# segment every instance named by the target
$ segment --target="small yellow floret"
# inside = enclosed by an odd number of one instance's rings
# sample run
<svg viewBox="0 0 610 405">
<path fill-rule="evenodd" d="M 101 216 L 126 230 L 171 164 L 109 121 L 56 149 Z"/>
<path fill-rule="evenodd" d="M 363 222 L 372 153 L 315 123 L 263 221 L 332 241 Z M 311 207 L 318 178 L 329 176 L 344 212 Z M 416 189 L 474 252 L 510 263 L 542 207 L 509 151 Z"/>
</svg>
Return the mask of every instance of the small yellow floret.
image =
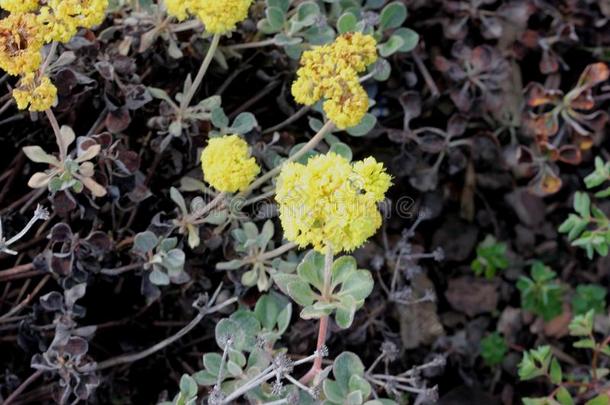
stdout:
<svg viewBox="0 0 610 405">
<path fill-rule="evenodd" d="M 372 36 L 359 33 L 348 33 L 339 37 L 331 44 L 318 47 L 303 53 L 301 60 L 301 67 L 297 72 L 297 78 L 292 87 L 292 93 L 297 102 L 307 105 L 312 105 L 322 99 L 326 99 L 323 107 L 329 119 L 340 129 L 344 129 L 357 125 L 362 119 L 368 110 L 368 97 L 359 81 L 358 73 L 362 72 L 371 64 L 377 60 L 376 41 Z"/>
<path fill-rule="evenodd" d="M 375 201 L 382 201 L 385 197 L 386 192 L 392 184 L 391 176 L 387 174 L 382 163 L 378 162 L 372 157 L 368 157 L 361 161 L 358 161 L 353 164 L 353 169 L 357 176 L 357 180 L 361 189 L 365 191 L 366 196 L 371 198 Z"/>
<path fill-rule="evenodd" d="M 41 63 L 41 58 L 40 51 L 43 44 L 41 30 L 34 14 L 30 13 L 20 13 L 18 14 L 11 14 L 0 21 L 0 68 L 4 70 L 11 75 L 20 75 L 35 71 Z"/>
<path fill-rule="evenodd" d="M 108 0 L 49 0 L 46 6 L 41 8 L 38 20 L 45 28 L 45 41 L 48 42 L 56 41 L 61 42 L 68 42 L 77 32 L 79 28 L 91 28 L 102 23 L 105 17 L 105 13 L 108 6 Z"/>
<path fill-rule="evenodd" d="M 13 96 L 19 109 L 23 110 L 29 107 L 29 111 L 43 111 L 53 106 L 55 102 L 57 94 L 57 89 L 46 75 L 37 80 L 34 73 L 29 73 L 21 79 L 19 86 L 13 90 Z"/>
<path fill-rule="evenodd" d="M 383 200 L 385 193 L 391 184 L 391 178 L 385 171 L 382 165 L 371 158 L 352 164 L 344 158 L 332 152 L 325 155 L 319 155 L 309 159 L 306 165 L 289 162 L 282 168 L 276 187 L 276 200 L 279 204 L 280 217 L 285 237 L 303 247 L 310 245 L 317 251 L 324 252 L 328 245 L 334 252 L 351 251 L 359 247 L 376 232 L 383 220 L 376 204 Z"/>
<path fill-rule="evenodd" d="M 248 187 L 260 172 L 260 168 L 257 164 L 255 159 L 251 157 L 248 149 L 248 145 L 242 138 L 237 135 L 232 135 L 209 139 L 208 145 L 203 151 L 201 155 L 202 168 L 205 181 L 219 191 L 233 193 L 239 190 L 243 190 Z"/>
<path fill-rule="evenodd" d="M 8 11 L 11 13 L 25 13 L 34 11 L 39 8 L 39 0 L 0 0 L 0 8 Z"/>
</svg>

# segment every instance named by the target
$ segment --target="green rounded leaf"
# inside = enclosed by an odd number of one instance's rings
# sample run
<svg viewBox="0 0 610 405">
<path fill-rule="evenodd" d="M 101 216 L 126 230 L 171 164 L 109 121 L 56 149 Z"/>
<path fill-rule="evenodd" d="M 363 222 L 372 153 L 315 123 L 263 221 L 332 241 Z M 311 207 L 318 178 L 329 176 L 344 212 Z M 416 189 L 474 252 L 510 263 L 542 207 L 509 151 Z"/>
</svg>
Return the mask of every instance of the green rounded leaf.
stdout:
<svg viewBox="0 0 610 405">
<path fill-rule="evenodd" d="M 347 144 L 339 142 L 337 142 L 332 145 L 329 152 L 333 152 L 345 158 L 346 160 L 351 161 L 353 156 L 353 154 L 351 148 Z"/>
<path fill-rule="evenodd" d="M 203 363 L 206 370 L 210 373 L 214 375 L 219 375 L 222 361 L 222 356 L 217 353 L 207 353 L 203 355 Z"/>
<path fill-rule="evenodd" d="M 288 283 L 288 293 L 293 300 L 302 306 L 308 306 L 312 304 L 315 298 L 315 294 L 310 287 L 309 284 L 303 281 L 299 280 Z"/>
<path fill-rule="evenodd" d="M 379 54 L 383 57 L 387 57 L 397 52 L 404 45 L 404 41 L 402 37 L 396 35 L 392 35 L 386 42 L 378 45 Z"/>
<path fill-rule="evenodd" d="M 158 239 L 156 235 L 150 231 L 146 231 L 136 235 L 134 239 L 134 243 L 132 249 L 133 252 L 141 254 L 145 254 L 151 251 L 156 247 L 158 243 Z"/>
<path fill-rule="evenodd" d="M 181 393 L 186 397 L 189 398 L 195 397 L 197 395 L 198 389 L 196 381 L 190 376 L 185 374 L 181 377 L 179 385 Z"/>
<path fill-rule="evenodd" d="M 419 34 L 408 28 L 402 27 L 393 32 L 393 36 L 399 36 L 403 41 L 403 45 L 397 50 L 400 52 L 409 52 L 414 49 L 417 45 L 419 41 Z"/>
<path fill-rule="evenodd" d="M 297 273 L 302 280 L 314 286 L 319 291 L 323 290 L 324 280 L 324 256 L 312 250 L 306 254 L 297 268 Z"/>
<path fill-rule="evenodd" d="M 405 5 L 402 2 L 396 1 L 391 3 L 384 7 L 381 13 L 380 18 L 380 22 L 379 26 L 381 30 L 384 30 L 398 27 L 406 20 L 407 16 L 407 10 Z"/>
<path fill-rule="evenodd" d="M 375 126 L 377 122 L 377 118 L 373 115 L 368 112 L 363 118 L 359 124 L 353 127 L 346 129 L 348 134 L 355 137 L 359 137 L 367 135 Z"/>
<path fill-rule="evenodd" d="M 280 9 L 275 7 L 268 7 L 266 11 L 266 15 L 269 26 L 272 30 L 280 30 L 283 26 L 285 22 L 285 16 L 284 12 Z"/>
<path fill-rule="evenodd" d="M 162 285 L 160 286 L 169 285 L 170 283 L 170 279 L 168 275 L 162 271 L 156 268 L 155 267 L 149 275 L 149 279 L 152 284 L 157 285 Z"/>
<path fill-rule="evenodd" d="M 364 370 L 365 370 L 361 360 L 357 355 L 351 352 L 342 352 L 335 360 L 333 364 L 333 374 L 338 384 L 347 391 L 350 379 L 352 375 L 364 376 Z"/>
<path fill-rule="evenodd" d="M 342 14 L 339 18 L 337 22 L 337 28 L 340 34 L 351 32 L 355 31 L 357 22 L 358 22 L 357 18 L 352 12 L 347 12 Z"/>
</svg>

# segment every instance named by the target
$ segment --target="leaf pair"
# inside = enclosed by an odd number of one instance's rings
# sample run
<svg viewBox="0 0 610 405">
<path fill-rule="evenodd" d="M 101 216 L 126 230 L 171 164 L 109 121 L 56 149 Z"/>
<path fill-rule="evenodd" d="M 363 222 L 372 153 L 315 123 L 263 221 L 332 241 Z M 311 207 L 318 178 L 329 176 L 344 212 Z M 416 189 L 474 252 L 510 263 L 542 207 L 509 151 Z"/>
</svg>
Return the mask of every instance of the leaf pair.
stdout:
<svg viewBox="0 0 610 405">
<path fill-rule="evenodd" d="M 107 192 L 105 188 L 94 180 L 95 167 L 91 160 L 100 153 L 101 146 L 95 142 L 86 142 L 92 139 L 84 136 L 77 139 L 76 158 L 71 158 L 68 152 L 68 148 L 75 140 L 75 135 L 71 127 L 63 126 L 57 136 L 57 141 L 60 153 L 59 159 L 47 153 L 39 146 L 29 146 L 22 148 L 25 154 L 32 162 L 49 164 L 50 169 L 43 172 L 34 173 L 28 182 L 28 186 L 35 188 L 47 187 L 53 193 L 64 190 L 71 189 L 79 194 L 85 186 L 90 191 L 94 197 L 103 197 Z M 89 146 L 84 148 L 85 143 Z"/>
<path fill-rule="evenodd" d="M 356 260 L 350 256 L 343 256 L 334 261 L 330 269 L 329 285 L 325 285 L 325 279 L 324 256 L 314 251 L 309 251 L 297 268 L 297 274 L 288 274 L 278 273 L 273 276 L 274 281 L 282 291 L 288 295 L 300 305 L 304 307 L 300 314 L 303 319 L 319 318 L 335 313 L 335 320 L 342 329 L 349 328 L 353 321 L 356 310 L 360 308 L 372 290 L 374 283 L 371 274 L 368 270 L 357 269 Z"/>
<path fill-rule="evenodd" d="M 384 399 L 366 400 L 371 396 L 372 390 L 371 385 L 367 382 L 364 376 L 365 370 L 364 366 L 359 357 L 355 354 L 351 352 L 342 352 L 335 360 L 332 367 L 333 375 L 335 379 L 326 378 L 323 383 L 323 391 L 326 398 L 322 405 L 339 405 L 343 404 L 358 405 L 396 405 L 396 402 L 388 399 Z"/>
</svg>

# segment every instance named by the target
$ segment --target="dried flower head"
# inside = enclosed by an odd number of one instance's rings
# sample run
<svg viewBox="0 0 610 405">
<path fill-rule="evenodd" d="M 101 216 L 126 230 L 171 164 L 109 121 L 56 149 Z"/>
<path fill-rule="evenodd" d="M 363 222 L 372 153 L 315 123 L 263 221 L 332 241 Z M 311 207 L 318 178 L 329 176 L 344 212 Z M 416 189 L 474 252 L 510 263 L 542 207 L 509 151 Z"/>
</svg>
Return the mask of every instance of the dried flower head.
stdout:
<svg viewBox="0 0 610 405">
<path fill-rule="evenodd" d="M 0 21 L 0 67 L 8 73 L 12 75 L 19 75 L 35 71 L 39 66 L 41 62 L 41 58 L 40 51 L 43 44 L 41 26 L 37 23 L 35 14 L 29 13 L 20 13 L 18 14 L 11 14 Z"/>
<path fill-rule="evenodd" d="M 357 125 L 366 113 L 369 106 L 368 95 L 360 83 L 358 73 L 362 72 L 371 64 L 377 60 L 376 41 L 372 36 L 356 32 L 345 34 L 339 37 L 331 44 L 318 47 L 304 53 L 301 59 L 301 67 L 297 72 L 297 78 L 292 87 L 292 93 L 297 102 L 308 105 L 312 105 L 321 99 L 325 99 L 323 107 L 330 120 L 334 122 L 338 128 L 343 129 Z"/>
<path fill-rule="evenodd" d="M 43 111 L 54 105 L 57 94 L 57 89 L 48 77 L 44 76 L 39 78 L 33 73 L 28 73 L 22 78 L 18 87 L 13 90 L 13 96 L 19 109 L 23 110 L 29 107 L 29 111 Z"/>
<path fill-rule="evenodd" d="M 344 158 L 332 152 L 311 158 L 306 165 L 291 162 L 285 165 L 278 179 L 276 199 L 279 204 L 281 222 L 286 238 L 302 247 L 312 244 L 315 250 L 322 252 L 330 245 L 335 253 L 343 251 L 351 251 L 360 246 L 373 235 L 381 224 L 381 215 L 376 204 L 383 200 L 385 193 L 391 184 L 391 178 L 379 163 L 372 158 L 352 164 Z"/>
<path fill-rule="evenodd" d="M 212 186 L 219 191 L 232 193 L 247 188 L 248 186 L 260 172 L 260 168 L 257 164 L 254 158 L 250 156 L 247 143 L 237 135 L 231 135 L 211 139 L 201 155 L 201 160 L 204 178 Z"/>
<path fill-rule="evenodd" d="M 253 0 L 164 0 L 168 14 L 174 16 L 179 20 L 183 20 L 187 18 L 189 14 L 197 16 L 204 24 L 207 32 L 215 34 L 225 34 L 235 29 L 237 24 L 247 18 L 249 9 Z"/>
<path fill-rule="evenodd" d="M 381 347 L 382 353 L 386 356 L 388 360 L 393 361 L 397 359 L 399 355 L 400 352 L 397 346 L 393 342 L 389 341 L 384 341 Z"/>
</svg>

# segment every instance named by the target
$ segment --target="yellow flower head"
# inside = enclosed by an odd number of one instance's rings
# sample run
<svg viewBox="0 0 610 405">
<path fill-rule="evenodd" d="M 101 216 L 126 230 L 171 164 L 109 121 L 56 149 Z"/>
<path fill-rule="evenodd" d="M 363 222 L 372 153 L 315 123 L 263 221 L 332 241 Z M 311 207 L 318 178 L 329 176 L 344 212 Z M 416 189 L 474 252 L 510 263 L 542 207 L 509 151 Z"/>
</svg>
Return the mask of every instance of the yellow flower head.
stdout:
<svg viewBox="0 0 610 405">
<path fill-rule="evenodd" d="M 358 161 L 353 164 L 353 169 L 356 175 L 356 181 L 367 197 L 371 198 L 376 201 L 381 201 L 385 198 L 385 194 L 391 185 L 391 177 L 386 172 L 382 163 L 378 162 L 372 157 L 368 157 L 361 161 Z"/>
<path fill-rule="evenodd" d="M 247 18 L 249 9 L 253 0 L 165 0 L 167 12 L 179 20 L 184 20 L 190 14 L 195 15 L 204 23 L 206 31 L 213 34 L 225 34 L 235 29 L 237 24 Z"/>
<path fill-rule="evenodd" d="M 108 6 L 108 0 L 49 0 L 46 7 L 42 7 L 38 17 L 39 23 L 45 26 L 45 41 L 48 42 L 56 41 L 61 42 L 68 42 L 77 32 L 79 28 L 91 28 L 102 23 L 105 17 L 105 12 Z"/>
<path fill-rule="evenodd" d="M 55 102 L 57 94 L 57 89 L 46 75 L 37 80 L 35 73 L 28 73 L 22 78 L 18 87 L 13 90 L 13 96 L 19 109 L 23 110 L 29 106 L 29 111 L 43 111 L 53 106 Z"/>
<path fill-rule="evenodd" d="M 202 168 L 205 181 L 219 191 L 233 193 L 239 190 L 243 190 L 249 186 L 254 179 L 260 172 L 260 168 L 257 164 L 255 159 L 251 157 L 248 149 L 248 145 L 242 138 L 237 135 L 231 135 L 210 139 L 208 145 L 203 151 L 201 155 Z"/>
<path fill-rule="evenodd" d="M 352 164 L 344 158 L 331 152 L 325 155 L 319 155 L 309 159 L 306 165 L 291 162 L 284 166 L 278 178 L 276 189 L 276 200 L 279 204 L 280 217 L 285 237 L 303 247 L 310 245 L 317 251 L 323 252 L 329 245 L 335 253 L 354 250 L 360 246 L 375 233 L 381 224 L 381 215 L 376 204 L 384 199 L 385 193 L 391 184 L 391 178 L 385 171 L 382 164 L 377 163 L 373 157 Z"/>
<path fill-rule="evenodd" d="M 358 73 L 362 72 L 371 64 L 377 60 L 376 41 L 372 36 L 359 33 L 347 33 L 339 37 L 331 44 L 318 47 L 303 53 L 301 60 L 301 67 L 297 72 L 297 78 L 292 87 L 292 93 L 297 102 L 307 105 L 312 105 L 322 99 L 326 100 L 323 107 L 328 117 L 338 128 L 343 129 L 357 125 L 366 113 L 368 109 L 368 97 L 359 81 Z"/>
<path fill-rule="evenodd" d="M 0 8 L 8 11 L 11 13 L 25 13 L 34 11 L 39 8 L 39 0 L 0 0 Z"/>
<path fill-rule="evenodd" d="M 197 13 L 198 17 L 204 24 L 207 32 L 215 34 L 224 34 L 235 29 L 237 24 L 247 18 L 249 9 L 253 0 L 204 0 L 198 2 Z"/>
<path fill-rule="evenodd" d="M 0 68 L 4 70 L 11 75 L 19 75 L 35 71 L 39 66 L 41 62 L 41 58 L 40 51 L 43 44 L 41 30 L 34 14 L 30 13 L 9 14 L 6 18 L 0 20 Z"/>
<path fill-rule="evenodd" d="M 180 21 L 185 20 L 188 16 L 189 12 L 189 8 L 193 5 L 193 0 L 165 0 L 165 4 L 166 8 L 168 14 L 176 18 Z"/>
</svg>

